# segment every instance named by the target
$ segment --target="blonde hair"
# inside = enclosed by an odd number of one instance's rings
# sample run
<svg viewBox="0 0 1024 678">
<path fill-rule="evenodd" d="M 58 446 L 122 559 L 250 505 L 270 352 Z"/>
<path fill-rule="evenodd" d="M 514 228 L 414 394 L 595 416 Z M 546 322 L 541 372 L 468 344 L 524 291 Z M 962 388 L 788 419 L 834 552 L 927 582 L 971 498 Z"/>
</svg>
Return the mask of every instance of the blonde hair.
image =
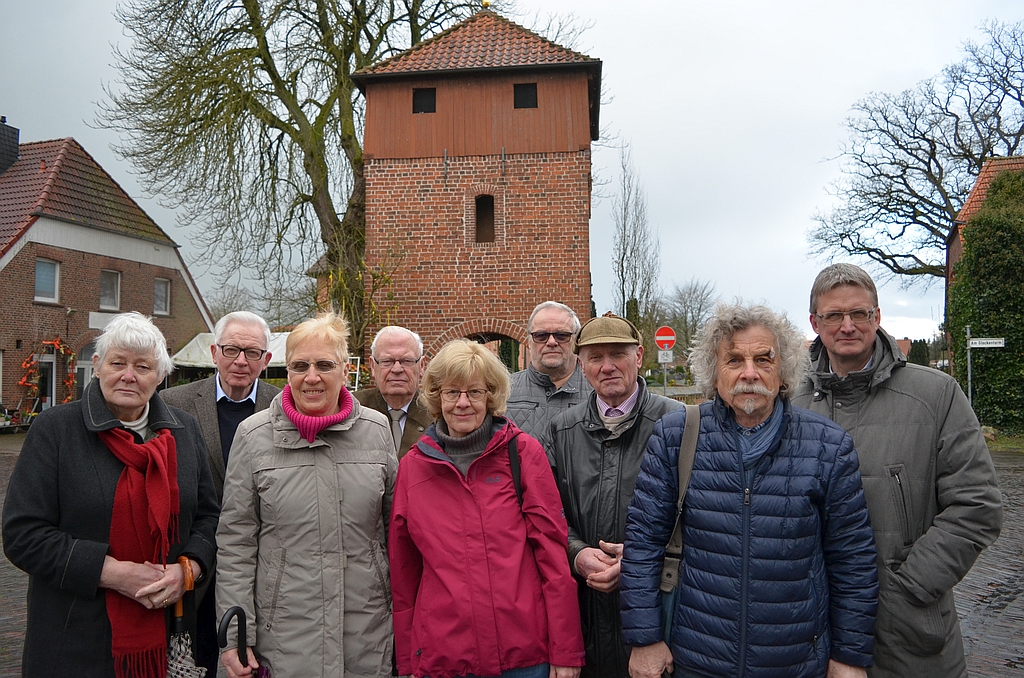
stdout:
<svg viewBox="0 0 1024 678">
<path fill-rule="evenodd" d="M 340 362 L 344 364 L 348 362 L 349 356 L 347 342 L 349 335 L 348 323 L 342 315 L 332 312 L 325 312 L 303 322 L 296 326 L 290 333 L 286 341 L 286 362 L 290 362 L 294 349 L 300 344 L 308 340 L 317 340 L 333 347 Z"/>
<path fill-rule="evenodd" d="M 478 377 L 484 381 L 488 389 L 487 410 L 489 414 L 501 416 L 505 412 L 511 386 L 508 370 L 495 354 L 480 344 L 466 339 L 459 339 L 447 343 L 428 364 L 422 378 L 421 404 L 435 420 L 440 420 L 442 415 L 440 392 L 444 385 L 466 385 Z"/>
</svg>

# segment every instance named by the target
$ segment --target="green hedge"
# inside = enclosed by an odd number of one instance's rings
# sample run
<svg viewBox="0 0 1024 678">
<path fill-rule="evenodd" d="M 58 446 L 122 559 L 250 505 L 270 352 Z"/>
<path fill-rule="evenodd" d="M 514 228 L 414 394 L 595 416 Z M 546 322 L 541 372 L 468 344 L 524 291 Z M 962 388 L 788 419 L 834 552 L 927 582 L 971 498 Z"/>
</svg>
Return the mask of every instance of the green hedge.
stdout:
<svg viewBox="0 0 1024 678">
<path fill-rule="evenodd" d="M 966 326 L 970 325 L 972 337 L 1005 337 L 1006 348 L 972 349 L 972 377 L 974 392 L 974 409 L 982 423 L 1009 433 L 1024 433 L 1024 173 L 1006 172 L 996 177 L 990 185 L 986 202 L 964 229 L 964 255 L 956 266 L 947 309 L 947 323 L 952 345 L 956 378 L 967 390 Z"/>
</svg>

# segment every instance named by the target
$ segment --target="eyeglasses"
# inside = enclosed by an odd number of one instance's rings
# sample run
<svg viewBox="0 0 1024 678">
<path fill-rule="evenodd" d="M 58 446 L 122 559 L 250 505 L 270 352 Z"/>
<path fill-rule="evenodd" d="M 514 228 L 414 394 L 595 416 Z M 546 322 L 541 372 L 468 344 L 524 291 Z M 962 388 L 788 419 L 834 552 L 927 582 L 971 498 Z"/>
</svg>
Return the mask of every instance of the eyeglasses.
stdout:
<svg viewBox="0 0 1024 678">
<path fill-rule="evenodd" d="M 227 358 L 234 359 L 238 357 L 240 353 L 244 353 L 246 359 L 250 361 L 255 361 L 259 360 L 267 353 L 267 349 L 249 348 L 244 348 L 232 345 L 217 345 L 223 355 Z"/>
<path fill-rule="evenodd" d="M 484 400 L 489 392 L 488 390 L 484 389 L 458 390 L 456 389 L 445 389 L 440 392 L 441 398 L 445 401 L 450 403 L 458 401 L 464 392 L 471 402 L 479 402 Z"/>
<path fill-rule="evenodd" d="M 536 343 L 547 343 L 548 339 L 553 336 L 558 343 L 565 343 L 571 339 L 574 334 L 570 332 L 532 332 L 530 335 Z"/>
<path fill-rule="evenodd" d="M 309 370 L 311 366 L 314 366 L 317 373 L 328 373 L 333 371 L 339 367 L 339 363 L 328 360 L 320 360 L 312 363 L 305 361 L 293 361 L 287 365 L 287 369 L 293 373 L 304 374 Z"/>
<path fill-rule="evenodd" d="M 391 369 L 394 365 L 399 364 L 404 368 L 410 368 L 419 362 L 421 359 L 411 359 L 407 358 L 399 359 L 378 359 L 374 356 L 374 361 L 380 366 L 385 369 Z"/>
<path fill-rule="evenodd" d="M 867 322 L 875 317 L 876 313 L 876 309 L 855 309 L 850 311 L 841 311 L 829 312 L 822 314 L 818 313 L 814 314 L 826 325 L 834 326 L 842 324 L 847 315 L 854 324 L 861 324 Z"/>
</svg>

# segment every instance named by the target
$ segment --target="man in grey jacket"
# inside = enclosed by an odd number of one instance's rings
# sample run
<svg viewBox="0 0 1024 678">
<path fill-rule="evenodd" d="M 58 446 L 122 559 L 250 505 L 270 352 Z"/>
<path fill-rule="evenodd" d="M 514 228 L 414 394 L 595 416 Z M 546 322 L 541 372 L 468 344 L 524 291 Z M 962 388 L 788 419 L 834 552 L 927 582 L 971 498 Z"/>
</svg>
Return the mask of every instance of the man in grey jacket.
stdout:
<svg viewBox="0 0 1024 678">
<path fill-rule="evenodd" d="M 893 338 L 880 328 L 881 315 L 875 286 L 868 273 L 851 264 L 834 264 L 818 274 L 810 295 L 810 321 L 818 336 L 811 346 L 812 374 L 793 397 L 793 403 L 827 415 L 851 433 L 860 459 L 860 469 L 878 553 L 880 599 L 875 630 L 874 667 L 868 670 L 871 678 L 921 676 L 940 678 L 967 676 L 964 650 L 952 590 L 973 565 L 980 552 L 997 538 L 1002 524 L 1001 496 L 990 456 L 977 419 L 959 385 L 943 372 L 907 363 Z"/>
<path fill-rule="evenodd" d="M 571 345 L 572 337 L 580 328 L 580 322 L 575 312 L 568 306 L 554 301 L 545 301 L 535 307 L 527 323 L 530 362 L 526 369 L 512 375 L 512 387 L 507 406 L 506 416 L 525 432 L 537 438 L 542 437 L 553 417 L 564 410 L 586 402 L 593 389 L 587 382 Z"/>
</svg>

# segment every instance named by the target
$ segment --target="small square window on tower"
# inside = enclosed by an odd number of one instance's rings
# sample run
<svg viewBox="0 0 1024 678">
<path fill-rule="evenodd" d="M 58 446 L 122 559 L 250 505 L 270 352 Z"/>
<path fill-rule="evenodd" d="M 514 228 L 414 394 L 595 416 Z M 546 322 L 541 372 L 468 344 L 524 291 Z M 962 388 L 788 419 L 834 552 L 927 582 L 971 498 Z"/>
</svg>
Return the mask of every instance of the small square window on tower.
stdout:
<svg viewBox="0 0 1024 678">
<path fill-rule="evenodd" d="M 537 87 L 537 83 L 524 83 L 520 84 L 514 84 L 514 108 L 518 109 L 525 108 L 538 108 Z"/>
<path fill-rule="evenodd" d="M 485 194 L 476 196 L 475 201 L 475 218 L 476 222 L 475 241 L 479 243 L 495 241 L 494 214 L 494 196 Z"/>
<path fill-rule="evenodd" d="M 413 113 L 436 113 L 436 88 L 413 88 Z"/>
</svg>

